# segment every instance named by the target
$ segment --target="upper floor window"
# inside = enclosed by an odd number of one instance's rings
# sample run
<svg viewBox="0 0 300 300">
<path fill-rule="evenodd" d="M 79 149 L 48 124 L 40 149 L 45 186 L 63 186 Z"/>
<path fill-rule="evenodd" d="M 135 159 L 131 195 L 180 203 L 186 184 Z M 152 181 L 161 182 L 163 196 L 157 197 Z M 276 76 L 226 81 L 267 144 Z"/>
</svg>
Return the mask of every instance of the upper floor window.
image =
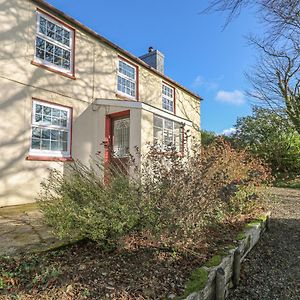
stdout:
<svg viewBox="0 0 300 300">
<path fill-rule="evenodd" d="M 172 120 L 160 117 L 156 115 L 154 115 L 154 123 L 153 130 L 154 144 L 156 144 L 162 150 L 166 150 L 170 149 L 175 148 L 176 151 L 181 152 L 183 151 L 183 128 L 181 124 L 177 122 L 172 121 Z"/>
<path fill-rule="evenodd" d="M 31 140 L 30 154 L 36 156 L 66 157 L 70 157 L 71 153 L 71 147 L 70 143 L 71 139 L 71 108 L 52 104 L 41 101 L 33 101 L 32 123 Z"/>
<path fill-rule="evenodd" d="M 59 71 L 73 75 L 73 65 L 74 47 L 73 43 L 74 37 L 74 30 L 53 19 L 47 15 L 37 11 L 37 26 L 35 48 L 35 61 L 44 65 L 52 68 Z"/>
<path fill-rule="evenodd" d="M 171 87 L 165 84 L 163 84 L 162 87 L 162 108 L 169 111 L 174 112 L 174 88 Z"/>
<path fill-rule="evenodd" d="M 128 63 L 123 60 L 119 60 L 118 68 L 117 85 L 117 91 L 128 96 L 132 98 L 136 98 L 137 90 L 137 67 L 134 66 Z"/>
</svg>

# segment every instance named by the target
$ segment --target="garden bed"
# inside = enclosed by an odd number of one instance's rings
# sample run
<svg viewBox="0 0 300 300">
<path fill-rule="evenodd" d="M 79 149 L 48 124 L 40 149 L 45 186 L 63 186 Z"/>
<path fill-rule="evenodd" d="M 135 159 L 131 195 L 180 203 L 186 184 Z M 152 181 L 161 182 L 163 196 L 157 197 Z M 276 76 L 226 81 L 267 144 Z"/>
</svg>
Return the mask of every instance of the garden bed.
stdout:
<svg viewBox="0 0 300 300">
<path fill-rule="evenodd" d="M 146 236 L 127 237 L 123 242 L 123 246 L 117 250 L 108 253 L 101 250 L 95 243 L 88 241 L 82 241 L 64 248 L 32 255 L 23 255 L 18 258 L 4 257 L 0 258 L 0 299 L 141 299 L 170 299 L 183 293 L 187 281 L 193 271 L 220 251 L 238 243 L 234 238 L 244 225 L 244 220 L 233 224 L 227 224 L 223 227 L 216 228 L 207 232 L 207 239 L 199 244 L 197 253 L 188 252 L 184 253 L 170 251 L 152 243 Z"/>
</svg>

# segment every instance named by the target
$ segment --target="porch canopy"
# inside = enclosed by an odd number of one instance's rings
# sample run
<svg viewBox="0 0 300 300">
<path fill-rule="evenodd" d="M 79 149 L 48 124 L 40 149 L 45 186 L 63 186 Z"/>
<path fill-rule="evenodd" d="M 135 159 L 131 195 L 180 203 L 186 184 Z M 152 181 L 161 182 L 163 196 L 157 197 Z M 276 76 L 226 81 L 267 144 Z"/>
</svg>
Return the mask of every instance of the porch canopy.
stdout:
<svg viewBox="0 0 300 300">
<path fill-rule="evenodd" d="M 190 120 L 177 116 L 172 113 L 162 109 L 158 108 L 146 103 L 138 101 L 123 100 L 109 99 L 96 99 L 93 103 L 94 106 L 110 106 L 122 108 L 127 109 L 138 109 L 140 110 L 149 112 L 159 116 L 165 118 L 169 119 L 175 122 L 181 123 L 187 126 L 192 126 L 192 122 Z"/>
</svg>

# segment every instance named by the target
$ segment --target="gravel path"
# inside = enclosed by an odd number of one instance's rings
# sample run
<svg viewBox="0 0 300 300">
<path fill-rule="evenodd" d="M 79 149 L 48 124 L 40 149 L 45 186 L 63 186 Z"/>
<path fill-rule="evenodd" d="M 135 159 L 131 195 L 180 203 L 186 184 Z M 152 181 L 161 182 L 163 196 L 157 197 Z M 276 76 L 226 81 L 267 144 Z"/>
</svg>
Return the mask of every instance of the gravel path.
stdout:
<svg viewBox="0 0 300 300">
<path fill-rule="evenodd" d="M 272 209 L 271 222 L 271 230 L 265 233 L 259 242 L 247 257 L 243 264 L 241 276 L 242 280 L 238 288 L 230 291 L 228 299 L 235 300 L 253 299 L 262 300 L 289 300 L 300 299 L 300 190 L 284 189 L 275 188 L 272 190 L 276 196 L 276 199 Z"/>
</svg>

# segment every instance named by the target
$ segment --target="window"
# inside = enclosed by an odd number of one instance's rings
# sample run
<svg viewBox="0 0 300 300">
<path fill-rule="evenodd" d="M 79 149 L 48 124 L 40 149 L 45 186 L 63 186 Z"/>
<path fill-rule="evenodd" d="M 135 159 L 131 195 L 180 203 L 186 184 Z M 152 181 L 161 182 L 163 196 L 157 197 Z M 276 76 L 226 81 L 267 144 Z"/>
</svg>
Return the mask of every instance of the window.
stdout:
<svg viewBox="0 0 300 300">
<path fill-rule="evenodd" d="M 120 158 L 125 157 L 129 155 L 129 146 L 130 126 L 130 118 L 124 118 L 120 119 L 114 120 L 113 125 L 113 139 L 114 137 L 113 144 L 113 150 L 114 156 Z"/>
<path fill-rule="evenodd" d="M 74 49 L 73 43 L 74 35 L 74 31 L 51 18 L 39 12 L 37 14 L 37 27 L 35 47 L 35 61 L 42 64 L 50 67 L 56 70 L 73 75 L 73 63 Z"/>
<path fill-rule="evenodd" d="M 137 82 L 137 67 L 133 66 L 122 60 L 119 60 L 118 70 L 117 85 L 117 91 L 121 93 L 131 97 L 132 98 L 136 98 Z"/>
<path fill-rule="evenodd" d="M 163 84 L 162 87 L 162 108 L 169 111 L 174 112 L 174 88 L 170 87 L 165 84 Z"/>
<path fill-rule="evenodd" d="M 38 156 L 65 157 L 70 157 L 70 144 L 71 122 L 71 109 L 69 108 L 38 101 L 33 101 L 32 125 L 30 154 Z"/>
<path fill-rule="evenodd" d="M 167 119 L 154 115 L 154 125 L 153 129 L 154 143 L 155 144 L 163 150 L 172 149 L 170 148 L 175 147 L 176 151 L 181 152 L 183 151 L 182 139 L 183 131 L 183 127 L 181 124 L 168 119 Z"/>
</svg>

